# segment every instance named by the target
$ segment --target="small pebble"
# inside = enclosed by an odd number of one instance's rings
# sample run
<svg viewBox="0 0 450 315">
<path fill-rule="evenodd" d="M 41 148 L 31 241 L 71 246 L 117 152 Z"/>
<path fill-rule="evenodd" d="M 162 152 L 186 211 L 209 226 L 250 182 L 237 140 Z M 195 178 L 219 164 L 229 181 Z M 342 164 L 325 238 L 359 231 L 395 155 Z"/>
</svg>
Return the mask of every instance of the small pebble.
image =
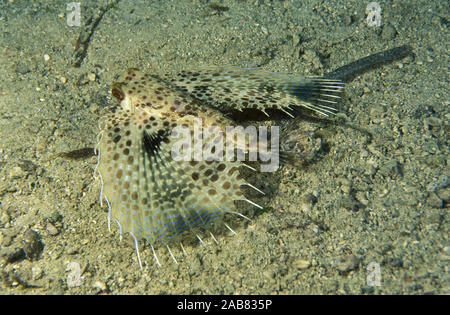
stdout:
<svg viewBox="0 0 450 315">
<path fill-rule="evenodd" d="M 9 172 L 9 178 L 12 179 L 18 179 L 23 177 L 27 174 L 23 168 L 19 166 L 15 166 L 11 168 Z"/>
<path fill-rule="evenodd" d="M 349 272 L 358 268 L 360 260 L 359 259 L 359 258 L 353 255 L 346 255 L 346 257 L 345 255 L 339 264 L 338 263 L 337 270 L 338 270 L 340 274 L 346 274 Z"/>
<path fill-rule="evenodd" d="M 349 194 L 352 188 L 352 181 L 345 178 L 343 178 L 340 180 L 341 184 L 341 189 L 344 194 Z"/>
<path fill-rule="evenodd" d="M 264 35 L 268 35 L 268 31 L 266 27 L 262 26 L 261 25 L 261 29 Z"/>
<path fill-rule="evenodd" d="M 317 201 L 317 199 L 313 194 L 309 193 L 304 195 L 299 205 L 300 210 L 304 212 L 310 212 Z"/>
<path fill-rule="evenodd" d="M 438 189 L 436 192 L 437 196 L 445 202 L 448 203 L 450 199 L 450 186 L 446 186 L 448 187 Z"/>
<path fill-rule="evenodd" d="M 98 291 L 102 292 L 107 290 L 107 287 L 105 283 L 101 281 L 98 280 L 94 282 L 93 286 L 94 288 L 100 290 Z"/>
<path fill-rule="evenodd" d="M 32 279 L 34 280 L 38 280 L 43 277 L 43 272 L 41 268 L 39 267 L 32 267 Z"/>
<path fill-rule="evenodd" d="M 385 162 L 380 168 L 380 174 L 386 177 L 395 177 L 401 175 L 401 167 L 397 160 L 393 160 L 393 159 Z"/>
<path fill-rule="evenodd" d="M 449 176 L 445 174 L 442 175 L 434 178 L 431 183 L 427 186 L 427 191 L 429 192 L 433 192 L 439 189 L 444 188 L 448 186 L 450 186 L 449 183 Z"/>
<path fill-rule="evenodd" d="M 11 219 L 9 214 L 5 211 L 0 215 L 0 223 L 4 225 L 5 225 L 10 222 Z M 0 234 L 0 238 L 1 240 L 1 236 Z"/>
<path fill-rule="evenodd" d="M 46 229 L 46 230 L 49 235 L 54 236 L 58 234 L 59 232 L 57 228 L 52 224 L 49 222 L 47 222 Z"/>
<path fill-rule="evenodd" d="M 96 79 L 96 74 L 94 73 L 89 73 L 88 76 L 87 75 L 89 81 L 94 82 Z"/>
<path fill-rule="evenodd" d="M 23 249 L 19 246 L 11 246 L 4 248 L 0 248 L 0 259 L 5 262 L 7 263 L 11 263 L 22 260 L 24 257 L 24 253 Z"/>
<path fill-rule="evenodd" d="M 388 24 L 386 24 L 383 28 L 382 33 L 381 31 L 381 36 L 383 40 L 388 41 L 392 40 L 396 37 L 397 33 L 397 30 L 392 25 Z"/>
<path fill-rule="evenodd" d="M 23 253 L 24 251 L 26 257 L 31 260 L 37 260 L 43 250 L 44 247 L 40 239 L 40 235 L 35 231 L 30 229 L 27 229 L 23 236 L 22 240 L 23 246 Z"/>
<path fill-rule="evenodd" d="M 431 18 L 431 23 L 436 26 L 439 27 L 441 27 L 443 23 L 442 24 L 442 20 L 439 16 L 435 16 Z"/>
<path fill-rule="evenodd" d="M 436 193 L 433 192 L 432 194 L 431 192 L 427 199 L 427 201 L 426 201 L 429 206 L 433 208 L 437 208 L 438 209 L 443 208 L 444 204 L 444 201 L 441 199 L 439 197 Z"/>
<path fill-rule="evenodd" d="M 263 271 L 263 274 L 266 278 L 271 279 L 275 278 L 276 276 L 276 272 L 273 271 L 275 270 L 270 269 L 266 269 L 268 270 Z"/>
<path fill-rule="evenodd" d="M 310 63 L 312 66 L 312 70 L 316 71 L 324 67 L 323 66 L 323 65 L 318 54 L 313 50 L 309 49 L 305 50 L 302 56 L 302 58 L 305 62 L 306 63 Z"/>
<path fill-rule="evenodd" d="M 294 261 L 292 265 L 296 268 L 300 270 L 303 270 L 308 268 L 312 265 L 311 264 L 308 260 L 298 259 Z"/>
<path fill-rule="evenodd" d="M 292 43 L 294 47 L 298 46 L 301 41 L 301 39 L 300 35 L 296 34 L 294 34 L 292 40 L 293 38 Z"/>
</svg>

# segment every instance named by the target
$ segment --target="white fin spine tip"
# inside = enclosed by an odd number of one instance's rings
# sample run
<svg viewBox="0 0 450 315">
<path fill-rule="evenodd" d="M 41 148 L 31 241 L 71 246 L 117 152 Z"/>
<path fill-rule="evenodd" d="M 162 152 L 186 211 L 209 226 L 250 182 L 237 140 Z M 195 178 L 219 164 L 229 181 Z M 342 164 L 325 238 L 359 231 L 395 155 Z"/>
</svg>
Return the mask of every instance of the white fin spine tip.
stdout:
<svg viewBox="0 0 450 315">
<path fill-rule="evenodd" d="M 237 235 L 237 233 L 230 228 L 225 222 L 224 224 L 229 231 L 234 235 Z"/>
<path fill-rule="evenodd" d="M 180 246 L 184 255 L 187 256 L 187 252 L 186 252 L 182 243 L 180 241 Z"/>
<path fill-rule="evenodd" d="M 260 110 L 269 118 L 270 117 L 268 113 L 264 110 Z"/>
<path fill-rule="evenodd" d="M 292 118 L 295 118 L 292 114 L 282 108 L 279 108 L 279 110 L 280 110 Z"/>
<path fill-rule="evenodd" d="M 152 252 L 158 266 L 159 267 L 161 267 L 161 264 L 160 264 L 157 256 L 154 249 L 153 245 L 147 240 L 148 244 L 151 246 Z"/>
<path fill-rule="evenodd" d="M 250 169 L 251 169 L 251 170 L 256 172 L 257 170 L 254 168 L 244 163 L 242 163 L 242 165 Z"/>
<path fill-rule="evenodd" d="M 197 239 L 198 239 L 203 246 L 205 246 L 205 244 L 198 234 L 196 234 Z"/>
<path fill-rule="evenodd" d="M 263 195 L 265 195 L 265 193 L 256 187 L 252 185 L 249 183 L 244 183 L 246 184 L 242 184 L 248 186 L 253 189 L 262 194 Z"/>
<path fill-rule="evenodd" d="M 244 215 L 238 212 L 232 211 L 226 211 L 226 213 L 228 213 L 232 214 L 237 215 L 249 221 L 249 222 L 253 221 L 251 219 Z"/>
<path fill-rule="evenodd" d="M 129 234 L 133 237 L 134 241 L 135 247 L 136 252 L 138 261 L 141 271 L 143 270 L 143 268 L 141 262 L 139 251 L 138 243 L 137 239 L 132 232 L 129 232 Z"/>
<path fill-rule="evenodd" d="M 338 103 L 333 101 L 322 99 L 318 99 L 318 101 L 320 101 L 332 104 L 336 104 Z"/>
<path fill-rule="evenodd" d="M 260 209 L 263 209 L 263 207 L 247 199 L 244 199 L 244 201 L 248 202 L 250 204 Z"/>
<path fill-rule="evenodd" d="M 216 244 L 218 244 L 218 241 L 217 240 L 212 233 L 213 232 L 208 231 L 211 237 L 215 243 Z"/>
<path fill-rule="evenodd" d="M 324 96 L 332 98 L 340 99 L 340 96 L 337 95 L 325 94 L 322 93 L 321 96 Z M 334 92 L 334 91 L 326 89 L 322 90 L 323 91 L 330 92 Z"/>
<path fill-rule="evenodd" d="M 171 257 L 175 263 L 176 264 L 178 265 L 178 263 L 171 251 L 168 245 L 166 245 L 166 247 Z"/>
</svg>

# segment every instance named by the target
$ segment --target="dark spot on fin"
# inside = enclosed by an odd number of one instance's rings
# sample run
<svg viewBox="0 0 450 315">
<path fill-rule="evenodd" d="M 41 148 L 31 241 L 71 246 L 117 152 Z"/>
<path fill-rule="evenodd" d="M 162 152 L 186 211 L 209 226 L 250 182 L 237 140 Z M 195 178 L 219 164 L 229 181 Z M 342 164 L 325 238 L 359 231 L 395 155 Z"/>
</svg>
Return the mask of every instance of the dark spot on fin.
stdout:
<svg viewBox="0 0 450 315">
<path fill-rule="evenodd" d="M 167 138 L 166 133 L 162 130 L 158 131 L 160 132 L 154 134 L 150 134 L 145 131 L 143 133 L 143 145 L 144 149 L 150 157 L 154 156 L 159 155 L 158 152 L 160 151 L 160 147 L 161 143 L 162 142 Z"/>
</svg>

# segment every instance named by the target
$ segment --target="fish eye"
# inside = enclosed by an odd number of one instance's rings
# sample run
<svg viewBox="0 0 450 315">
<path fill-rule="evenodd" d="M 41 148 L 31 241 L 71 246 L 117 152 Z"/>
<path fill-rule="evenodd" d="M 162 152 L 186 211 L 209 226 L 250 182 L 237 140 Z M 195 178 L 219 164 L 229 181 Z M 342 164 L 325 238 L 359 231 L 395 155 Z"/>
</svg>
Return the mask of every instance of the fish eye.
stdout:
<svg viewBox="0 0 450 315">
<path fill-rule="evenodd" d="M 114 85 L 111 89 L 111 95 L 114 97 L 120 102 L 124 99 L 124 94 L 120 88 L 121 87 L 115 86 Z"/>
</svg>

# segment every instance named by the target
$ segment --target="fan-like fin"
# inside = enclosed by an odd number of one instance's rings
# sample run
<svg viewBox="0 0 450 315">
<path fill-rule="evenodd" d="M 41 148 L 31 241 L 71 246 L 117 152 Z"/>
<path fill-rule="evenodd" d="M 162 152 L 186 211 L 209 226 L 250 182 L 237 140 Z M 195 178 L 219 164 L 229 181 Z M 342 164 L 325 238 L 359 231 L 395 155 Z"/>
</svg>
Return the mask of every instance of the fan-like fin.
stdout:
<svg viewBox="0 0 450 315">
<path fill-rule="evenodd" d="M 167 77 L 166 80 L 183 92 L 192 96 L 224 112 L 235 110 L 241 111 L 245 109 L 256 109 L 268 116 L 266 109 L 276 109 L 286 113 L 287 115 L 292 116 L 291 109 L 296 107 L 305 108 L 324 115 L 334 114 L 337 110 L 330 105 L 335 104 L 343 88 L 343 84 L 340 80 L 302 77 L 281 73 L 274 73 L 255 68 L 244 68 L 228 66 L 211 66 L 195 70 L 181 72 L 175 76 Z"/>
</svg>

